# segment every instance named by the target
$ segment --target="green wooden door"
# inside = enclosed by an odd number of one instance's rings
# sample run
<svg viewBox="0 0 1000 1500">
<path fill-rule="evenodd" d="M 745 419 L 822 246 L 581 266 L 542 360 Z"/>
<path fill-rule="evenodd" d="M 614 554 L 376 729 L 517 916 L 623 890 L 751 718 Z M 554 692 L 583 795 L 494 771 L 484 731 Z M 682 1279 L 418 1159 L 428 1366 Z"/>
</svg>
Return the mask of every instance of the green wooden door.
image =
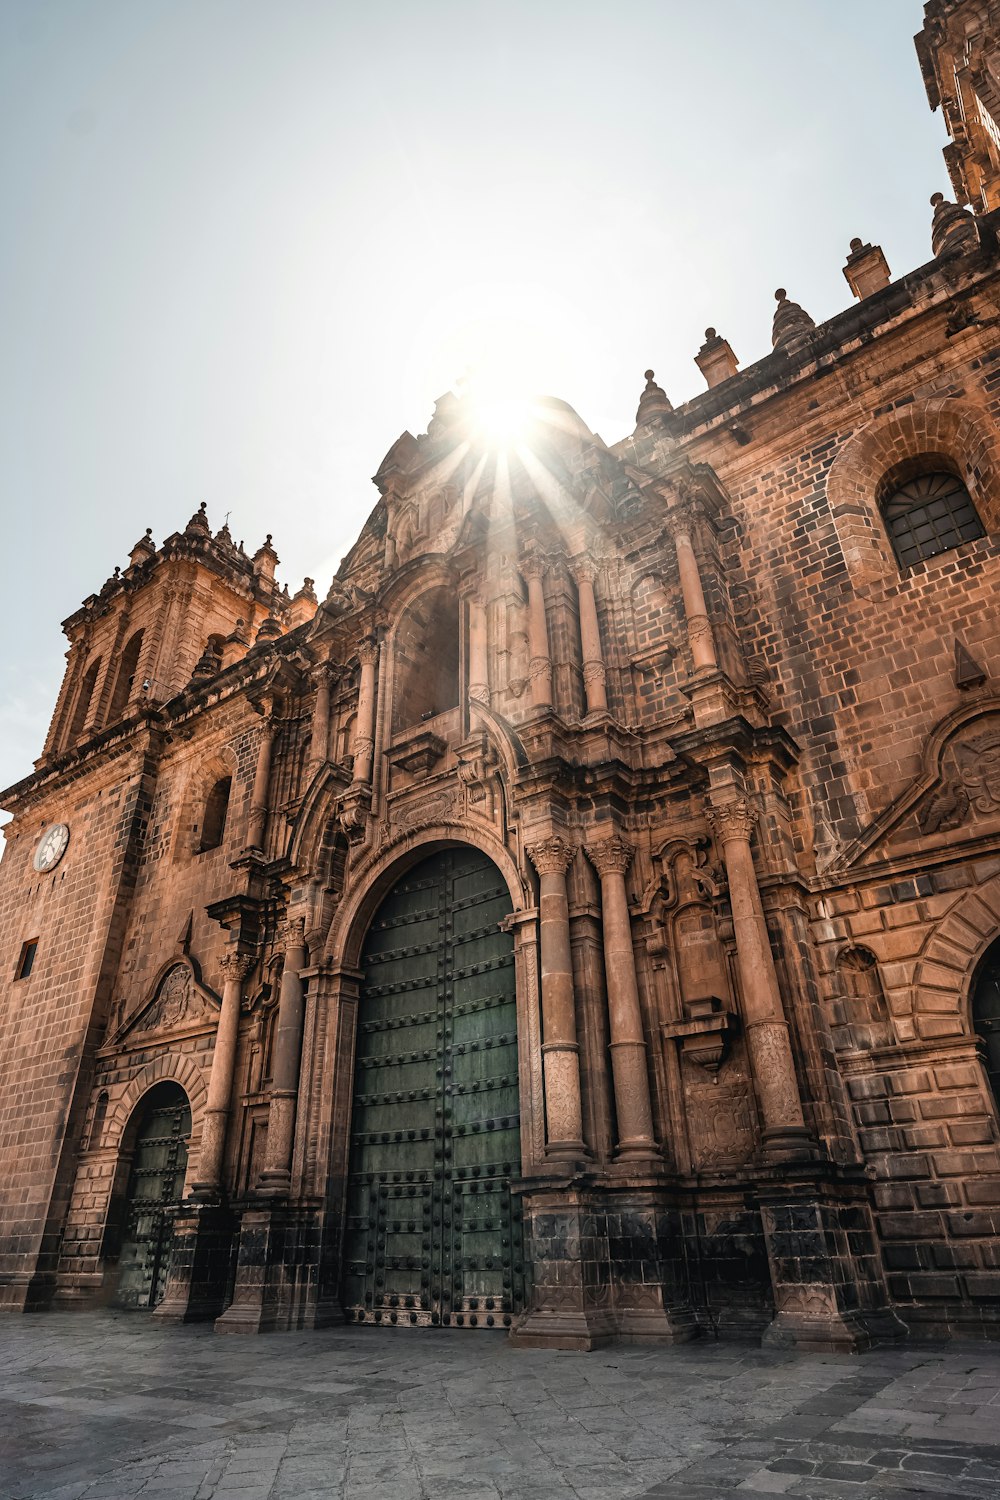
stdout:
<svg viewBox="0 0 1000 1500">
<path fill-rule="evenodd" d="M 512 911 L 508 892 L 496 867 L 477 851 L 462 847 L 435 854 L 412 869 L 391 891 L 372 922 L 363 953 L 364 978 L 359 1013 L 342 1289 L 346 1317 L 362 1322 L 507 1328 L 525 1300 L 520 1200 L 512 1198 L 508 1184 L 520 1171 L 519 1106 L 513 940 L 498 924 Z"/>
<path fill-rule="evenodd" d="M 124 1239 L 120 1256 L 117 1300 L 120 1305 L 133 1308 L 150 1308 L 162 1300 L 167 1280 L 174 1215 L 181 1199 L 187 1164 L 191 1114 L 187 1097 L 179 1085 L 163 1084 L 152 1095 L 138 1127 L 127 1197 Z"/>
</svg>

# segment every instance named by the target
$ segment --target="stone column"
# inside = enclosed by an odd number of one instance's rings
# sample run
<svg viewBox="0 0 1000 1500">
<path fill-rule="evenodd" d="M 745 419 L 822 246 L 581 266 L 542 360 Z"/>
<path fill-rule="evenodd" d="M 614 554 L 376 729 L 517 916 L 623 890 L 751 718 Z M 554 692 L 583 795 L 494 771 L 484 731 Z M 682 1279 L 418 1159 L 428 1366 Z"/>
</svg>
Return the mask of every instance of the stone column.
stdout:
<svg viewBox="0 0 1000 1500">
<path fill-rule="evenodd" d="M 277 726 L 271 714 L 266 714 L 257 756 L 252 794 L 247 836 L 247 848 L 257 850 L 263 849 L 268 812 L 268 796 L 273 746 Z"/>
<path fill-rule="evenodd" d="M 718 662 L 712 629 L 707 610 L 698 563 L 692 541 L 698 514 L 694 506 L 687 504 L 668 512 L 667 523 L 673 535 L 677 559 L 689 641 L 695 671 L 718 670 Z"/>
<path fill-rule="evenodd" d="M 488 674 L 488 644 L 486 607 L 477 592 L 470 592 L 468 596 L 469 614 L 469 647 L 468 690 L 470 702 L 490 706 L 490 696 Z"/>
<path fill-rule="evenodd" d="M 329 735 L 331 690 L 334 674 L 333 666 L 328 662 L 319 664 L 312 676 L 316 687 L 308 763 L 308 780 L 312 779 L 327 761 L 329 757 Z"/>
<path fill-rule="evenodd" d="M 541 988 L 543 1073 L 547 1131 L 546 1156 L 578 1160 L 583 1154 L 580 1066 L 570 939 L 566 874 L 577 847 L 556 834 L 528 847 L 527 852 L 540 878 L 540 918 Z"/>
<path fill-rule="evenodd" d="M 257 1186 L 260 1192 L 278 1196 L 288 1194 L 291 1184 L 291 1166 L 298 1092 L 305 1002 L 301 972 L 306 966 L 307 959 L 303 917 L 288 920 L 272 1064 L 272 1078 L 264 1168 Z"/>
<path fill-rule="evenodd" d="M 357 713 L 352 746 L 354 784 L 369 785 L 372 777 L 374 750 L 375 724 L 375 671 L 379 655 L 378 644 L 374 637 L 366 637 L 360 642 L 358 651 L 361 667 Z"/>
<path fill-rule="evenodd" d="M 192 1189 L 196 1196 L 211 1198 L 221 1193 L 223 1160 L 227 1123 L 230 1110 L 243 983 L 256 963 L 255 957 L 234 952 L 225 955 L 220 962 L 224 980 L 222 1000 L 208 1089 L 199 1163 L 199 1176 Z"/>
<path fill-rule="evenodd" d="M 572 560 L 570 567 L 578 588 L 579 616 L 581 638 L 583 678 L 587 713 L 601 713 L 607 711 L 606 674 L 594 589 L 594 580 L 598 569 L 591 558 L 584 556 Z"/>
<path fill-rule="evenodd" d="M 740 797 L 707 809 L 709 824 L 721 845 L 728 879 L 748 1046 L 762 1118 L 764 1150 L 773 1159 L 801 1158 L 813 1154 L 813 1142 L 805 1124 L 786 1021 L 749 841 L 758 814 L 745 797 Z"/>
<path fill-rule="evenodd" d="M 633 856 L 632 846 L 616 834 L 606 839 L 585 846 L 585 852 L 600 876 L 601 884 L 605 966 L 610 1026 L 610 1045 L 619 1137 L 617 1154 L 620 1159 L 649 1158 L 658 1154 L 653 1129 L 647 1061 L 633 945 L 624 876 Z"/>
<path fill-rule="evenodd" d="M 528 586 L 528 612 L 529 674 L 532 703 L 538 707 L 552 707 L 552 671 L 542 579 L 547 565 L 545 559 L 537 554 L 529 554 L 521 562 L 521 571 Z"/>
</svg>

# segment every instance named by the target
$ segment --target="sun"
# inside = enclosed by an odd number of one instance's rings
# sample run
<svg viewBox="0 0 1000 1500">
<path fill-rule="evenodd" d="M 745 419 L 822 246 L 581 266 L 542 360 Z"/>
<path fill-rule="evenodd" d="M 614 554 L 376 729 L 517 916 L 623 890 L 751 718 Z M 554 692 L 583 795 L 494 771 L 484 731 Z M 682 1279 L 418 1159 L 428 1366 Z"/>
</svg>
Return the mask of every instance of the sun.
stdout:
<svg viewBox="0 0 1000 1500">
<path fill-rule="evenodd" d="M 492 449 L 507 449 L 524 437 L 531 418 L 531 403 L 524 398 L 512 395 L 502 396 L 486 396 L 481 399 L 477 396 L 472 397 L 474 427 L 477 438 L 485 446 Z"/>
</svg>

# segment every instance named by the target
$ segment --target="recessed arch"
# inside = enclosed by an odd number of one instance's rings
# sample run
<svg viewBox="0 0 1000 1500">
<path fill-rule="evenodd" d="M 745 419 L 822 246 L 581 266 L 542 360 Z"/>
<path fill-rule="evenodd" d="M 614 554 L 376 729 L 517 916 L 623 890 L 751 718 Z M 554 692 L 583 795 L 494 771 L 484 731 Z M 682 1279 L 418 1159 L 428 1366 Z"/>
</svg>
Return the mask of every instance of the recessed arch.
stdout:
<svg viewBox="0 0 1000 1500">
<path fill-rule="evenodd" d="M 925 460 L 938 467 L 943 464 L 965 484 L 987 533 L 1000 529 L 1000 443 L 986 414 L 972 404 L 946 397 L 913 401 L 864 425 L 843 444 L 827 476 L 827 497 L 847 567 L 856 584 L 894 581 L 900 575 L 891 542 L 878 508 L 886 477 L 900 473 Z"/>
<path fill-rule="evenodd" d="M 479 850 L 497 866 L 506 883 L 515 914 L 534 905 L 531 887 L 504 844 L 487 830 L 477 826 L 440 824 L 430 825 L 418 833 L 401 833 L 398 841 L 376 853 L 351 876 L 352 891 L 339 906 L 327 936 L 325 952 L 328 959 L 352 968 L 358 966 L 365 936 L 378 905 L 395 882 L 414 864 L 440 848 L 468 845 Z"/>
</svg>

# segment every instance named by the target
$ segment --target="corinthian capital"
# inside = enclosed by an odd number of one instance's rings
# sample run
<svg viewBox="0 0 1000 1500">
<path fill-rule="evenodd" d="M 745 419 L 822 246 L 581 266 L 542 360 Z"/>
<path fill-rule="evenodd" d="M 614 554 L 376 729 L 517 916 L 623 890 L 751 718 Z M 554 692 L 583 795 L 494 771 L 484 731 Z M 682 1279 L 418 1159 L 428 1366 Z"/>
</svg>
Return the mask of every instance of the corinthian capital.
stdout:
<svg viewBox="0 0 1000 1500">
<path fill-rule="evenodd" d="M 703 510 L 699 502 L 693 499 L 686 499 L 668 509 L 665 519 L 665 527 L 675 542 L 681 537 L 685 537 L 690 541 L 697 530 L 698 524 L 703 514 Z"/>
<path fill-rule="evenodd" d="M 553 835 L 527 847 L 526 852 L 539 875 L 557 874 L 564 875 L 575 857 L 577 846 L 558 835 Z"/>
<path fill-rule="evenodd" d="M 610 874 L 624 875 L 630 864 L 634 853 L 633 846 L 616 834 L 606 839 L 585 845 L 585 853 L 601 877 Z"/>
<path fill-rule="evenodd" d="M 378 642 L 373 636 L 366 636 L 359 642 L 357 652 L 361 665 L 373 665 L 377 663 L 379 651 Z"/>
<path fill-rule="evenodd" d="M 256 960 L 254 955 L 241 954 L 236 952 L 231 952 L 223 955 L 219 962 L 219 966 L 222 972 L 224 983 L 234 983 L 242 984 L 254 967 Z"/>
<path fill-rule="evenodd" d="M 571 574 L 578 585 L 583 582 L 593 583 L 598 573 L 598 561 L 588 553 L 583 553 L 569 560 L 568 564 Z"/>
<path fill-rule="evenodd" d="M 717 838 L 723 844 L 734 840 L 749 841 L 758 818 L 757 810 L 746 797 L 740 797 L 705 810 L 709 825 Z"/>
<path fill-rule="evenodd" d="M 289 950 L 305 946 L 305 916 L 295 916 L 286 918 L 281 927 L 278 937 L 278 946 L 287 954 Z"/>
<path fill-rule="evenodd" d="M 537 550 L 532 550 L 523 554 L 519 564 L 520 572 L 526 579 L 534 577 L 541 578 L 549 567 L 549 560 L 545 554 Z"/>
</svg>

